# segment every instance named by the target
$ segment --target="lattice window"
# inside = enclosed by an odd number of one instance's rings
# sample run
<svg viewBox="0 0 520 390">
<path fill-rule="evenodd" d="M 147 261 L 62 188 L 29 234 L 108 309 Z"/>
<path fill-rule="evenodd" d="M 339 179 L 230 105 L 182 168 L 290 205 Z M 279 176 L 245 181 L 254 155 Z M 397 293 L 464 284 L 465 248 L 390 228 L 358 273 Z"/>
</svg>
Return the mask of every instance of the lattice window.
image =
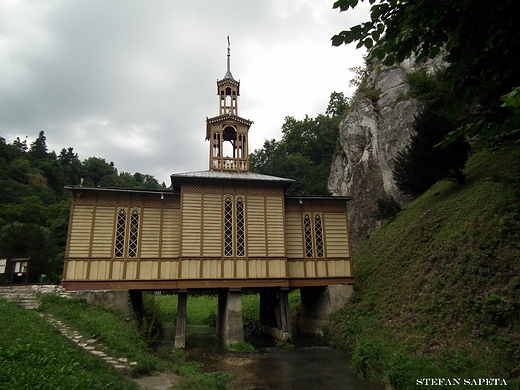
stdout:
<svg viewBox="0 0 520 390">
<path fill-rule="evenodd" d="M 245 256 L 245 230 L 244 207 L 244 198 L 240 196 L 236 198 L 236 244 L 237 256 L 241 257 Z"/>
<path fill-rule="evenodd" d="M 114 250 L 114 257 L 117 258 L 125 258 L 123 257 L 133 258 L 137 257 L 138 253 L 139 232 L 140 208 L 132 208 L 129 215 L 127 207 L 120 207 L 117 211 Z"/>
<path fill-rule="evenodd" d="M 229 257 L 235 256 L 242 257 L 246 255 L 245 224 L 245 202 L 243 196 L 224 195 L 224 202 L 223 228 L 224 236 L 224 256 Z"/>
<path fill-rule="evenodd" d="M 127 208 L 122 207 L 118 209 L 117 215 L 116 226 L 115 238 L 114 253 L 114 257 L 119 258 L 124 257 L 125 240 L 125 236 L 127 215 Z"/>
<path fill-rule="evenodd" d="M 323 235 L 323 228 L 322 217 L 320 213 L 316 213 L 313 215 L 310 213 L 305 213 L 303 217 L 304 241 L 305 253 L 305 257 L 310 258 L 315 258 L 313 257 L 322 258 L 325 256 L 324 242 Z"/>
<path fill-rule="evenodd" d="M 304 217 L 304 237 L 305 251 L 306 257 L 314 257 L 314 250 L 313 245 L 312 232 L 311 215 L 309 214 L 305 214 Z"/>
<path fill-rule="evenodd" d="M 315 237 L 316 257 L 320 258 L 324 257 L 324 250 L 323 231 L 321 214 L 315 214 L 314 217 Z"/>
<path fill-rule="evenodd" d="M 227 194 L 224 198 L 224 222 L 223 220 L 224 226 L 224 256 L 233 256 L 233 197 Z"/>
<path fill-rule="evenodd" d="M 139 228 L 139 214 L 140 210 L 137 208 L 132 208 L 130 215 L 129 237 L 128 242 L 128 257 L 133 258 L 137 257 L 138 244 Z"/>
</svg>

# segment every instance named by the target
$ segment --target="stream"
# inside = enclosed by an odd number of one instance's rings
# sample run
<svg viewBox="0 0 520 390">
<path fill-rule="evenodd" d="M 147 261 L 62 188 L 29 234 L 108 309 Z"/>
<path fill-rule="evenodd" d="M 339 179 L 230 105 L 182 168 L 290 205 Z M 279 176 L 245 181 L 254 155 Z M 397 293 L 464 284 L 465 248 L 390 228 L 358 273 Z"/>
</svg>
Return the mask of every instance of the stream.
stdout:
<svg viewBox="0 0 520 390">
<path fill-rule="evenodd" d="M 336 350 L 319 340 L 303 337 L 295 338 L 294 347 L 282 348 L 275 348 L 273 340 L 260 336 L 246 336 L 246 340 L 258 349 L 259 353 L 243 353 L 226 351 L 214 335 L 214 328 L 204 327 L 187 327 L 186 349 L 193 360 L 204 363 L 203 371 L 221 371 L 234 375 L 227 385 L 228 390 L 243 390 L 247 389 L 272 390 L 382 390 L 382 386 L 358 378 L 349 367 L 349 354 Z"/>
</svg>

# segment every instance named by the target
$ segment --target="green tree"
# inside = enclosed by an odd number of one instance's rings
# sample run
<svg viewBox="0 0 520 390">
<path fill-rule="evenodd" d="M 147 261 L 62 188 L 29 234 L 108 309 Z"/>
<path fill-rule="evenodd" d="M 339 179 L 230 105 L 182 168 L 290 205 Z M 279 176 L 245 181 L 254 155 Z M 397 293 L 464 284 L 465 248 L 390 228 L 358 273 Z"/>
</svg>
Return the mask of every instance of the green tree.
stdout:
<svg viewBox="0 0 520 390">
<path fill-rule="evenodd" d="M 44 131 L 40 131 L 38 137 L 32 142 L 28 151 L 28 157 L 32 160 L 44 159 L 47 155 L 48 151 L 46 143 L 46 138 L 44 134 Z"/>
<path fill-rule="evenodd" d="M 65 185 L 79 185 L 83 176 L 83 167 L 77 153 L 75 153 L 72 147 L 66 148 L 68 149 L 63 148 L 58 156 L 58 160 L 62 167 L 63 171 Z"/>
<path fill-rule="evenodd" d="M 442 54 L 449 65 L 443 75 L 445 83 L 452 88 L 452 98 L 444 105 L 444 113 L 454 117 L 463 115 L 463 120 L 446 140 L 451 141 L 461 135 L 472 136 L 479 134 L 484 138 L 514 134 L 518 128 L 518 123 L 509 120 L 512 114 L 511 110 L 501 107 L 501 98 L 520 85 L 520 51 L 512 49 L 520 46 L 520 36 L 517 32 L 517 2 L 513 0 L 501 0 L 493 2 L 486 0 L 401 0 L 369 0 L 371 7 L 370 20 L 339 33 L 332 38 L 332 44 L 337 46 L 357 42 L 357 47 L 365 47 L 370 50 L 370 60 L 380 60 L 385 65 L 389 66 L 411 57 L 419 62 Z M 345 12 L 358 6 L 359 0 L 337 0 L 333 7 Z"/>
<path fill-rule="evenodd" d="M 282 127 L 282 141 L 277 141 L 273 139 L 265 141 L 262 149 L 254 151 L 250 156 L 251 171 L 276 176 L 294 179 L 296 183 L 288 190 L 287 195 L 328 195 L 327 183 L 331 163 L 337 147 L 339 136 L 339 124 L 341 117 L 349 107 L 348 101 L 342 93 L 332 92 L 326 114 L 318 114 L 315 119 L 307 116 L 302 120 L 297 120 L 291 116 L 287 116 Z"/>
<path fill-rule="evenodd" d="M 114 166 L 114 162 L 107 163 L 105 159 L 96 157 L 89 157 L 83 161 L 83 166 L 85 177 L 84 176 L 85 185 L 90 186 L 105 186 L 109 187 L 112 186 L 117 185 L 117 170 Z"/>
<path fill-rule="evenodd" d="M 417 196 L 423 193 L 436 182 L 445 178 L 454 180 L 460 183 L 464 181 L 464 176 L 462 170 L 469 156 L 469 145 L 460 138 L 442 149 L 439 145 L 445 135 L 454 129 L 452 122 L 432 111 L 426 110 L 416 118 L 414 125 L 415 133 L 412 137 L 411 142 L 405 150 L 398 153 L 394 161 L 393 177 L 400 190 L 411 196 Z"/>
</svg>

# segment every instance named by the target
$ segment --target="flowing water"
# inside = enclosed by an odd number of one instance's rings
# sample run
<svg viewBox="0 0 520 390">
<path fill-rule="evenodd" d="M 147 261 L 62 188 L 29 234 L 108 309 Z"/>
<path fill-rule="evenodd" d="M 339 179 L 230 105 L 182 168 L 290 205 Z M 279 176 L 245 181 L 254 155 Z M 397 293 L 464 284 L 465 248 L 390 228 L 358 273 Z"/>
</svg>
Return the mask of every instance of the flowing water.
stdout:
<svg viewBox="0 0 520 390">
<path fill-rule="evenodd" d="M 294 347 L 286 348 L 276 348 L 271 340 L 249 336 L 245 339 L 259 349 L 258 353 L 244 353 L 232 352 L 225 350 L 213 335 L 215 329 L 188 327 L 188 334 L 186 347 L 191 359 L 204 363 L 203 371 L 221 371 L 232 374 L 234 378 L 227 383 L 228 390 L 243 390 L 248 389 L 271 390 L 382 390 L 383 387 L 358 378 L 349 367 L 349 355 L 328 346 L 318 340 L 307 338 L 296 338 Z"/>
</svg>

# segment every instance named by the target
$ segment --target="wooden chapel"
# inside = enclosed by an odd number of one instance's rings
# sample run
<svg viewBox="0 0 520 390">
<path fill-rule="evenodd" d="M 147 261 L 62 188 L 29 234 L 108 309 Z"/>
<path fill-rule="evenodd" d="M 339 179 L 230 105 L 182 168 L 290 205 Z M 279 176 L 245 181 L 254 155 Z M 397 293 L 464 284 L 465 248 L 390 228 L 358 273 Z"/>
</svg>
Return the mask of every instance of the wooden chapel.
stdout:
<svg viewBox="0 0 520 390">
<path fill-rule="evenodd" d="M 347 202 L 351 197 L 315 196 L 289 197 L 284 194 L 294 180 L 249 172 L 248 137 L 252 122 L 239 116 L 238 103 L 240 82 L 234 79 L 230 70 L 230 57 L 228 45 L 227 71 L 223 79 L 217 81 L 219 115 L 206 120 L 206 139 L 209 143 L 209 170 L 171 174 L 171 189 L 159 191 L 104 188 L 70 187 L 72 200 L 62 285 L 69 290 L 177 290 L 181 305 L 187 291 L 191 289 L 216 289 L 220 293 L 218 332 L 227 343 L 242 341 L 240 292 L 244 289 L 256 289 L 263 293 L 261 300 L 261 317 L 266 327 L 273 327 L 283 334 L 291 333 L 287 307 L 287 291 L 292 288 L 353 284 L 347 215 Z M 178 346 L 183 347 L 182 329 L 178 329 Z"/>
</svg>

